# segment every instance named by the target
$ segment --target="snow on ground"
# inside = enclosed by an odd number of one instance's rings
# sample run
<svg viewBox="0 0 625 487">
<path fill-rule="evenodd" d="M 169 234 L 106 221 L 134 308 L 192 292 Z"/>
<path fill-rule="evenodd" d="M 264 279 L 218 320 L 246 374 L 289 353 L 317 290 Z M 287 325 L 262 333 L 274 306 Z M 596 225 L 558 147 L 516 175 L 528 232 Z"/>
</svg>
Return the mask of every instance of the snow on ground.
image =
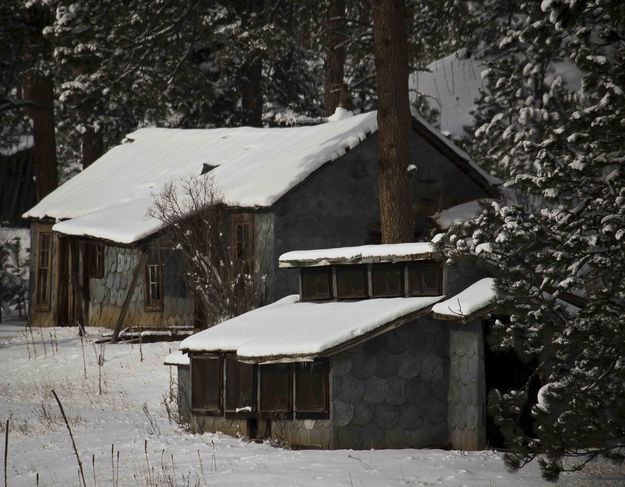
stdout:
<svg viewBox="0 0 625 487">
<path fill-rule="evenodd" d="M 169 368 L 162 365 L 170 349 L 177 349 L 178 343 L 154 343 L 141 346 L 125 344 L 100 346 L 89 342 L 101 330 L 91 329 L 83 348 L 88 379 L 84 380 L 83 349 L 75 328 L 34 328 L 28 334 L 22 322 L 0 323 L 0 419 L 2 436 L 6 419 L 10 418 L 8 461 L 8 485 L 12 487 L 35 486 L 38 473 L 40 486 L 79 486 L 77 464 L 66 429 L 50 391 L 54 388 L 63 404 L 71 425 L 88 487 L 94 486 L 94 467 L 98 486 L 201 486 L 385 486 L 389 485 L 513 487 L 551 485 L 541 481 L 535 464 L 516 474 L 506 474 L 499 454 L 490 451 L 473 453 L 437 450 L 325 451 L 292 451 L 216 434 L 195 435 L 187 433 L 168 420 L 163 400 L 168 394 L 170 381 Z M 597 472 L 595 468 L 593 479 L 567 476 L 558 486 L 621 485 L 622 479 L 614 470 Z M 102 395 L 99 394 L 97 352 L 105 356 L 102 368 Z M 113 483 L 113 470 L 118 481 Z M 0 451 L 4 454 L 3 440 Z"/>
</svg>

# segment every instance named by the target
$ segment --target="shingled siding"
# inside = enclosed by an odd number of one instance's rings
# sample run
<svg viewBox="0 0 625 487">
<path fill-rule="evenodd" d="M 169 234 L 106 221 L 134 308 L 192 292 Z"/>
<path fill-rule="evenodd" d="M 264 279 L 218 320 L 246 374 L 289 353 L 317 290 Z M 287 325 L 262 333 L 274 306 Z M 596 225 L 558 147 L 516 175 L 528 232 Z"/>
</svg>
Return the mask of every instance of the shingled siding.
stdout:
<svg viewBox="0 0 625 487">
<path fill-rule="evenodd" d="M 445 447 L 448 443 L 447 414 L 447 401 L 449 378 L 449 333 L 446 324 L 423 317 L 398 329 L 370 340 L 364 344 L 342 353 L 332 359 L 332 418 L 334 426 L 334 448 L 372 448 Z"/>
<path fill-rule="evenodd" d="M 370 229 L 379 219 L 377 177 L 377 136 L 374 134 L 342 157 L 323 166 L 301 185 L 280 199 L 273 207 L 275 240 L 273 251 L 273 262 L 277 262 L 280 255 L 288 251 L 359 245 L 371 243 Z M 291 269 L 276 269 L 270 292 L 270 302 L 298 291 L 298 271 Z"/>
<path fill-rule="evenodd" d="M 183 278 L 181 261 L 174 251 L 162 250 L 164 299 L 162 311 L 145 311 L 144 306 L 144 269 L 140 270 L 141 274 L 124 321 L 124 326 L 166 326 L 193 325 L 193 300 L 187 293 Z M 133 273 L 140 256 L 140 250 L 119 247 L 105 246 L 104 276 L 98 279 L 94 278 L 89 279 L 90 292 L 89 321 L 91 325 L 111 327 L 115 326 L 132 280 Z"/>
</svg>

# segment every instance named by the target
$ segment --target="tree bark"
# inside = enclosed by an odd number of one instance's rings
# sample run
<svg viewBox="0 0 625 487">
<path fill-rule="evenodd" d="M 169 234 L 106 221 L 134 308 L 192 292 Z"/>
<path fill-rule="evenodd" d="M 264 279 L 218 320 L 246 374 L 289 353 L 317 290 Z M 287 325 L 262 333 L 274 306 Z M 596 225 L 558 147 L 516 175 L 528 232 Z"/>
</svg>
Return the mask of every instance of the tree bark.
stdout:
<svg viewBox="0 0 625 487">
<path fill-rule="evenodd" d="M 326 49 L 325 79 L 324 88 L 325 92 L 324 99 L 324 109 L 327 117 L 332 115 L 341 103 L 341 90 L 343 89 L 344 67 L 346 56 L 346 51 L 344 43 L 345 39 L 345 0 L 330 0 L 328 7 L 327 29 L 328 29 Z"/>
<path fill-rule="evenodd" d="M 33 155 L 35 178 L 36 197 L 37 203 L 58 186 L 57 160 L 55 132 L 53 83 L 51 75 L 42 73 L 38 69 L 33 67 L 25 75 L 23 81 L 23 94 L 24 100 L 34 103 L 27 108 L 27 113 L 33 122 L 33 136 L 34 142 Z M 27 10 L 25 20 L 31 30 L 27 38 L 25 48 L 27 61 L 36 58 L 38 54 L 46 58 L 50 56 L 49 46 L 42 33 L 44 27 L 50 23 L 52 18 L 48 7 L 34 6 Z"/>
<path fill-rule="evenodd" d="M 100 131 L 96 132 L 93 128 L 89 127 L 82 135 L 82 145 L 81 160 L 83 169 L 85 169 L 101 156 L 104 152 L 102 132 Z"/>
<path fill-rule="evenodd" d="M 261 89 L 262 75 L 262 63 L 259 58 L 247 66 L 243 77 L 242 88 L 242 107 L 246 114 L 246 124 L 255 127 L 262 127 L 262 93 Z"/>
<path fill-rule="evenodd" d="M 28 108 L 28 114 L 33 122 L 33 137 L 34 141 L 33 156 L 35 175 L 36 201 L 39 201 L 56 188 L 58 183 L 53 97 L 53 84 L 50 77 L 32 71 L 25 76 L 24 83 L 24 99 L 36 104 Z"/>
<path fill-rule="evenodd" d="M 410 133 L 411 120 L 408 91 L 408 72 L 407 45 L 405 29 L 405 8 L 403 0 L 372 0 L 372 9 L 376 78 L 378 101 L 378 114 L 379 168 L 378 173 L 379 197 L 382 243 L 394 243 L 414 241 L 414 224 L 410 201 L 410 193 L 407 168 L 411 162 Z"/>
</svg>

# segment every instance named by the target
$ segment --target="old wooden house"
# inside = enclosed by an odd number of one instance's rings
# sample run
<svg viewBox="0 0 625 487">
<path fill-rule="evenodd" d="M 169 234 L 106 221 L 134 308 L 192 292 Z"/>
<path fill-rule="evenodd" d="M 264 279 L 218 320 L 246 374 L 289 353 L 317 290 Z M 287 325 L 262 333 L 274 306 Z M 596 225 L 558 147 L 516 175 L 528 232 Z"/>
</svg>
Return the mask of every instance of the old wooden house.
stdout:
<svg viewBox="0 0 625 487">
<path fill-rule="evenodd" d="M 374 243 L 379 240 L 379 217 L 377 190 L 377 124 L 375 111 L 358 115 L 330 117 L 328 122 L 313 126 L 286 128 L 232 128 L 191 130 L 148 128 L 136 131 L 78 175 L 54 191 L 23 216 L 31 220 L 32 256 L 31 323 L 41 325 L 77 323 L 113 327 L 121 320 L 124 326 L 175 326 L 196 324 L 194 301 L 186 287 L 181 260 L 175 249 L 163 243 L 164 224 L 147 215 L 155 194 L 168 183 L 187 176 L 211 177 L 215 188 L 228 205 L 232 222 L 232 247 L 241 250 L 257 271 L 265 276 L 265 302 L 271 302 L 298 290 L 298 275 L 293 269 L 278 268 L 278 256 L 292 248 L 306 249 Z M 471 162 L 470 158 L 421 119 L 415 118 L 412 125 L 413 163 L 410 167 L 416 237 L 426 236 L 437 223 L 431 217 L 442 210 L 477 199 L 498 197 L 497 181 Z"/>
<path fill-rule="evenodd" d="M 483 317 L 491 310 L 495 297 L 492 279 L 478 269 L 460 266 L 446 267 L 429 242 L 288 252 L 279 258 L 280 267 L 299 269 L 299 292 L 186 338 L 165 364 L 178 366 L 179 407 L 194 431 L 221 431 L 229 434 L 273 439 L 299 447 L 364 449 L 373 448 L 446 447 L 471 450 L 484 448 L 486 439 L 486 400 L 484 334 Z"/>
</svg>

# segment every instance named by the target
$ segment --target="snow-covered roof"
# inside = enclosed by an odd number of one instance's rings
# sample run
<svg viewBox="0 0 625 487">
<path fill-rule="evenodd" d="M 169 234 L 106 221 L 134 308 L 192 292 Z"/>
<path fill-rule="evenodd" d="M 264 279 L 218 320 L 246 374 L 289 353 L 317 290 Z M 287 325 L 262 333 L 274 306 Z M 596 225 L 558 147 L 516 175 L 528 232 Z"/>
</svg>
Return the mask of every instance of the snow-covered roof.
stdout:
<svg viewBox="0 0 625 487">
<path fill-rule="evenodd" d="M 179 350 L 169 353 L 164 361 L 164 365 L 173 366 L 188 366 L 190 363 L 190 359 L 188 355 Z"/>
<path fill-rule="evenodd" d="M 199 175 L 205 163 L 215 167 L 210 173 L 216 190 L 228 205 L 246 207 L 265 207 L 270 206 L 326 163 L 338 158 L 357 145 L 369 134 L 377 130 L 377 112 L 369 112 L 314 126 L 282 128 L 265 128 L 177 129 L 151 128 L 140 129 L 126 137 L 133 142 L 114 147 L 85 170 L 54 191 L 23 216 L 27 218 L 50 218 L 64 221 L 56 224 L 53 230 L 70 235 L 84 235 L 124 243 L 132 243 L 148 236 L 162 228 L 162 223 L 146 215 L 155 195 L 166 183 L 186 177 Z"/>
<path fill-rule="evenodd" d="M 181 350 L 195 352 L 234 352 L 240 357 L 261 362 L 278 360 L 291 361 L 314 358 L 333 348 L 355 340 L 405 316 L 427 312 L 443 296 L 425 297 L 368 299 L 353 301 L 301 302 L 298 295 L 290 295 L 270 305 L 262 307 L 221 323 L 183 340 L 180 345 Z"/>
<path fill-rule="evenodd" d="M 438 225 L 443 230 L 447 230 L 456 222 L 463 222 L 471 219 L 479 215 L 482 209 L 482 204 L 492 200 L 484 199 L 465 202 L 460 204 L 440 211 L 431 217 Z"/>
<path fill-rule="evenodd" d="M 493 278 L 484 278 L 473 284 L 458 294 L 450 298 L 435 304 L 431 309 L 435 318 L 453 320 L 465 320 L 470 319 L 490 308 L 494 303 L 496 298 L 495 287 L 495 282 Z"/>
<path fill-rule="evenodd" d="M 428 71 L 419 71 L 411 74 L 409 80 L 409 86 L 411 90 L 411 99 L 414 100 L 417 91 L 425 96 L 430 106 L 440 112 L 440 129 L 443 134 L 450 134 L 457 138 L 462 138 L 466 136 L 464 127 L 472 124 L 474 119 L 471 112 L 475 109 L 475 101 L 479 96 L 479 90 L 487 82 L 481 77 L 486 68 L 483 61 L 475 58 L 463 56 L 458 53 L 454 53 L 431 63 L 427 67 Z M 582 74 L 578 68 L 569 60 L 563 60 L 551 64 L 547 80 L 560 76 L 572 90 L 580 87 Z"/>
<path fill-rule="evenodd" d="M 335 264 L 348 264 L 407 261 L 430 259 L 437 255 L 432 242 L 412 242 L 408 243 L 373 245 L 369 245 L 323 249 L 290 251 L 279 256 L 279 267 L 290 267 L 319 266 Z"/>
</svg>

